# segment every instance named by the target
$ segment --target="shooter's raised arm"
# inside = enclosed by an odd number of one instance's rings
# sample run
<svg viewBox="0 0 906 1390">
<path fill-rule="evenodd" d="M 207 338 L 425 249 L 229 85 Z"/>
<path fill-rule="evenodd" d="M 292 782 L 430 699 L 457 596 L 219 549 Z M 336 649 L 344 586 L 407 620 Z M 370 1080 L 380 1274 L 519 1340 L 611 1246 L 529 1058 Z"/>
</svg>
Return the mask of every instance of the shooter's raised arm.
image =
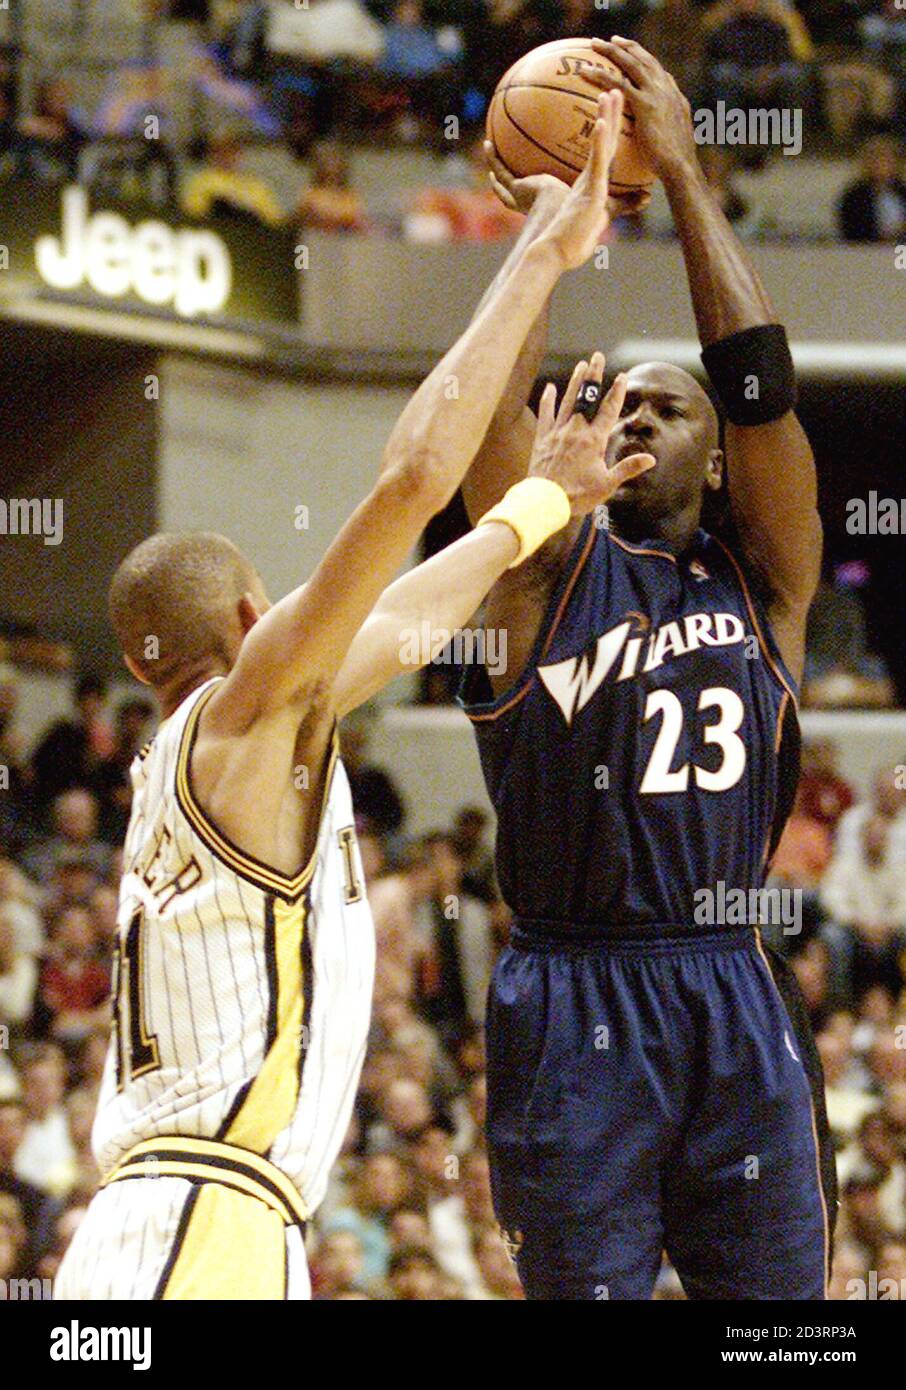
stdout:
<svg viewBox="0 0 906 1390">
<path fill-rule="evenodd" d="M 820 574 L 821 538 L 814 455 L 795 413 L 796 394 L 792 361 L 783 327 L 749 257 L 708 188 L 698 160 L 689 104 L 674 80 L 649 52 L 631 40 L 595 41 L 595 48 L 617 65 L 623 75 L 623 90 L 632 100 L 637 139 L 665 186 L 683 251 L 705 365 L 727 417 L 725 438 L 729 495 L 746 560 L 766 591 L 772 626 L 784 660 L 797 680 L 801 677 L 804 654 L 805 617 Z"/>
</svg>

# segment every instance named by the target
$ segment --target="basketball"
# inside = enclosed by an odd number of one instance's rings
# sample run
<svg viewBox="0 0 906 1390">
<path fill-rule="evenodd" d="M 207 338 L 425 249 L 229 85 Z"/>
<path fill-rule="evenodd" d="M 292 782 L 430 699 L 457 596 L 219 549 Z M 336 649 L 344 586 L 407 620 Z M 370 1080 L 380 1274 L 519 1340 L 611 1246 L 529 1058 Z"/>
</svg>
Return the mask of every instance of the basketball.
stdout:
<svg viewBox="0 0 906 1390">
<path fill-rule="evenodd" d="M 620 78 L 616 65 L 594 50 L 590 39 L 578 38 L 545 43 L 526 54 L 507 71 L 498 83 L 488 110 L 486 132 L 503 164 L 518 178 L 541 173 L 551 174 L 572 185 L 587 161 L 600 90 L 587 77 L 592 68 Z M 635 140 L 633 112 L 627 100 L 624 111 L 621 135 L 610 173 L 610 192 L 617 199 L 650 190 L 656 175 Z"/>
</svg>

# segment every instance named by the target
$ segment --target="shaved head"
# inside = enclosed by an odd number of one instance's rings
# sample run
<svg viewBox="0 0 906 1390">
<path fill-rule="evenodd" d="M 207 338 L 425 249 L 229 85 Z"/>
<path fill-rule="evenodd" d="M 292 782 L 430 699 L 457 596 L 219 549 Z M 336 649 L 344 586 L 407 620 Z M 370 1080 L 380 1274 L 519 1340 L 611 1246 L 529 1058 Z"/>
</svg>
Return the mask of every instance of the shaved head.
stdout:
<svg viewBox="0 0 906 1390">
<path fill-rule="evenodd" d="M 675 364 L 654 361 L 637 365 L 628 372 L 631 385 L 637 378 L 644 382 L 652 382 L 685 397 L 701 414 L 709 429 L 708 442 L 710 447 L 718 447 L 720 432 L 719 419 L 715 408 L 708 394 L 695 377 Z"/>
<path fill-rule="evenodd" d="M 109 588 L 109 608 L 112 623 L 125 654 L 152 685 L 159 686 L 184 669 L 209 663 L 230 669 L 244 635 L 238 612 L 241 598 L 249 593 L 257 603 L 267 604 L 262 584 L 252 564 L 232 542 L 215 532 L 158 533 L 136 546 L 119 565 Z"/>
</svg>

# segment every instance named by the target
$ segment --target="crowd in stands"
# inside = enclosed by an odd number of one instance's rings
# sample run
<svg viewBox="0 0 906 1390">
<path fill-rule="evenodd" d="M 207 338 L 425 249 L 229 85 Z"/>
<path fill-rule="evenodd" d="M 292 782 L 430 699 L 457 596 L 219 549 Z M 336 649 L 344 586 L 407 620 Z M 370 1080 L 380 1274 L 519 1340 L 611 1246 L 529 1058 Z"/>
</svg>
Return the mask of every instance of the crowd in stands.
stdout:
<svg viewBox="0 0 906 1390">
<path fill-rule="evenodd" d="M 355 719 L 344 730 L 343 743 L 378 942 L 378 962 L 370 1043 L 352 1124 L 309 1241 L 313 1286 L 317 1299 L 517 1299 L 520 1288 L 492 1215 L 485 1144 L 484 997 L 494 960 L 507 936 L 509 915 L 497 892 L 486 812 L 463 806 L 450 826 L 416 838 L 407 833 L 405 804 L 388 773 L 367 760 L 367 724 Z M 123 831 L 130 808 L 129 764 L 155 727 L 152 706 L 140 696 L 124 699 L 110 718 L 104 683 L 89 676 L 77 681 L 72 714 L 51 725 L 26 756 L 18 737 L 16 676 L 0 679 L 0 1164 L 0 1297 L 11 1279 L 35 1279 L 32 1296 L 48 1296 L 55 1271 L 99 1179 L 89 1141 L 110 1026 L 109 990 Z M 826 1072 L 829 1117 L 838 1156 L 841 1196 L 832 1297 L 906 1296 L 906 765 L 879 769 L 867 797 L 859 798 L 840 773 L 833 741 L 806 745 L 796 805 L 773 864 L 770 885 L 795 891 L 799 909 L 762 929 L 792 961 L 815 1029 Z M 666 1262 L 657 1284 L 657 1299 L 683 1297 L 676 1275 Z"/>
<path fill-rule="evenodd" d="M 839 235 L 849 241 L 897 241 L 906 236 L 906 186 L 901 175 L 899 142 L 906 130 L 906 12 L 898 0 L 614 0 L 384 0 L 230 0 L 186 6 L 173 1 L 152 6 L 159 20 L 192 21 L 191 59 L 177 72 L 152 53 L 115 71 L 101 102 L 89 111 L 74 101 L 72 84 L 60 74 L 39 82 L 25 111 L 17 100 L 15 63 L 0 54 L 0 154 L 8 169 L 43 178 L 79 177 L 109 192 L 137 184 L 151 198 L 181 205 L 188 215 L 204 216 L 211 207 L 272 226 L 286 221 L 339 232 L 401 233 L 414 238 L 487 240 L 512 235 L 513 219 L 503 215 L 467 155 L 480 135 L 490 95 L 506 67 L 534 45 L 565 36 L 608 36 L 615 31 L 640 39 L 674 74 L 696 110 L 715 105 L 802 109 L 807 150 L 860 158 L 836 212 Z M 350 181 L 346 147 L 403 142 L 450 157 L 440 186 L 415 196 L 393 217 L 375 216 Z M 733 221 L 749 236 L 770 233 L 732 181 L 737 170 L 764 167 L 772 151 L 756 146 L 726 146 L 706 154 L 709 176 Z M 262 178 L 243 167 L 247 143 L 276 140 L 312 173 L 295 206 L 284 206 Z M 173 137 L 176 94 L 186 90 L 206 109 L 204 130 L 186 152 Z M 158 122 L 149 138 L 148 116 Z"/>
</svg>

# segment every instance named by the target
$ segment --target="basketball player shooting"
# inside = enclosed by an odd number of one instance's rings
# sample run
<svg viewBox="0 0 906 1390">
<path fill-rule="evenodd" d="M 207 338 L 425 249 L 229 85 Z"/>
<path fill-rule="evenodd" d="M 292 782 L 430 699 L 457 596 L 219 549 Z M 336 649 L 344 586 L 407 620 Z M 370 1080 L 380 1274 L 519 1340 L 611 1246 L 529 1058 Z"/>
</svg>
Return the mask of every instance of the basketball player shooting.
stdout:
<svg viewBox="0 0 906 1390">
<path fill-rule="evenodd" d="M 594 45 L 620 72 L 599 85 L 622 88 L 633 104 L 636 140 L 665 186 L 682 247 L 706 368 L 725 413 L 725 448 L 709 397 L 689 374 L 668 363 L 647 362 L 631 369 L 619 426 L 608 437 L 607 465 L 645 449 L 657 464 L 613 493 L 604 525 L 576 520 L 491 590 L 486 622 L 507 632 L 510 664 L 506 677 L 470 670 L 463 695 L 498 818 L 497 863 L 503 895 L 516 915 L 511 941 L 495 968 L 488 1014 L 488 1131 L 495 1205 L 529 1298 L 650 1298 L 665 1248 L 691 1298 L 822 1299 L 826 1285 L 833 1161 L 818 1151 L 824 1111 L 819 1068 L 788 977 L 770 964 L 754 923 L 701 922 L 701 891 L 758 889 L 790 808 L 798 770 L 797 692 L 803 669 L 806 616 L 819 574 L 821 546 L 813 455 L 794 412 L 796 393 L 786 334 L 752 265 L 708 189 L 697 160 L 689 104 L 662 65 L 636 43 L 615 37 Z M 534 326 L 463 491 L 474 518 L 526 471 L 536 434 L 527 401 L 545 344 L 546 310 Z M 505 202 L 529 214 L 515 257 L 544 229 L 567 195 L 564 185 L 546 175 L 516 181 L 495 161 L 491 178 Z M 703 499 L 720 488 L 725 469 L 734 544 L 702 529 Z M 619 253 L 601 285 L 619 286 Z"/>
<path fill-rule="evenodd" d="M 271 607 L 254 567 L 228 539 L 206 533 L 152 536 L 127 555 L 111 581 L 110 612 L 130 671 L 154 688 L 165 719 L 133 769 L 134 802 L 126 843 L 118 925 L 114 1024 L 94 1132 L 95 1151 L 104 1179 L 62 1263 L 55 1292 L 59 1299 L 300 1299 L 310 1294 L 303 1229 L 320 1201 L 350 1117 L 369 1027 L 374 945 L 348 785 L 336 751 L 336 720 L 405 670 L 406 633 L 466 623 L 494 581 L 570 520 L 591 510 L 654 460 L 643 452 L 611 471 L 602 462 L 608 434 L 618 419 L 626 383 L 617 381 L 593 424 L 572 410 L 587 367 L 581 364 L 557 411 L 549 389 L 530 476 L 519 483 L 467 538 L 390 584 L 429 520 L 452 496 L 484 436 L 526 336 L 560 275 L 592 254 L 606 211 L 607 181 L 624 99 L 617 93 L 601 96 L 589 168 L 463 336 L 414 395 L 390 436 L 378 482 L 341 531 L 309 582 Z M 591 373 L 599 390 L 605 362 L 598 356 Z"/>
</svg>

